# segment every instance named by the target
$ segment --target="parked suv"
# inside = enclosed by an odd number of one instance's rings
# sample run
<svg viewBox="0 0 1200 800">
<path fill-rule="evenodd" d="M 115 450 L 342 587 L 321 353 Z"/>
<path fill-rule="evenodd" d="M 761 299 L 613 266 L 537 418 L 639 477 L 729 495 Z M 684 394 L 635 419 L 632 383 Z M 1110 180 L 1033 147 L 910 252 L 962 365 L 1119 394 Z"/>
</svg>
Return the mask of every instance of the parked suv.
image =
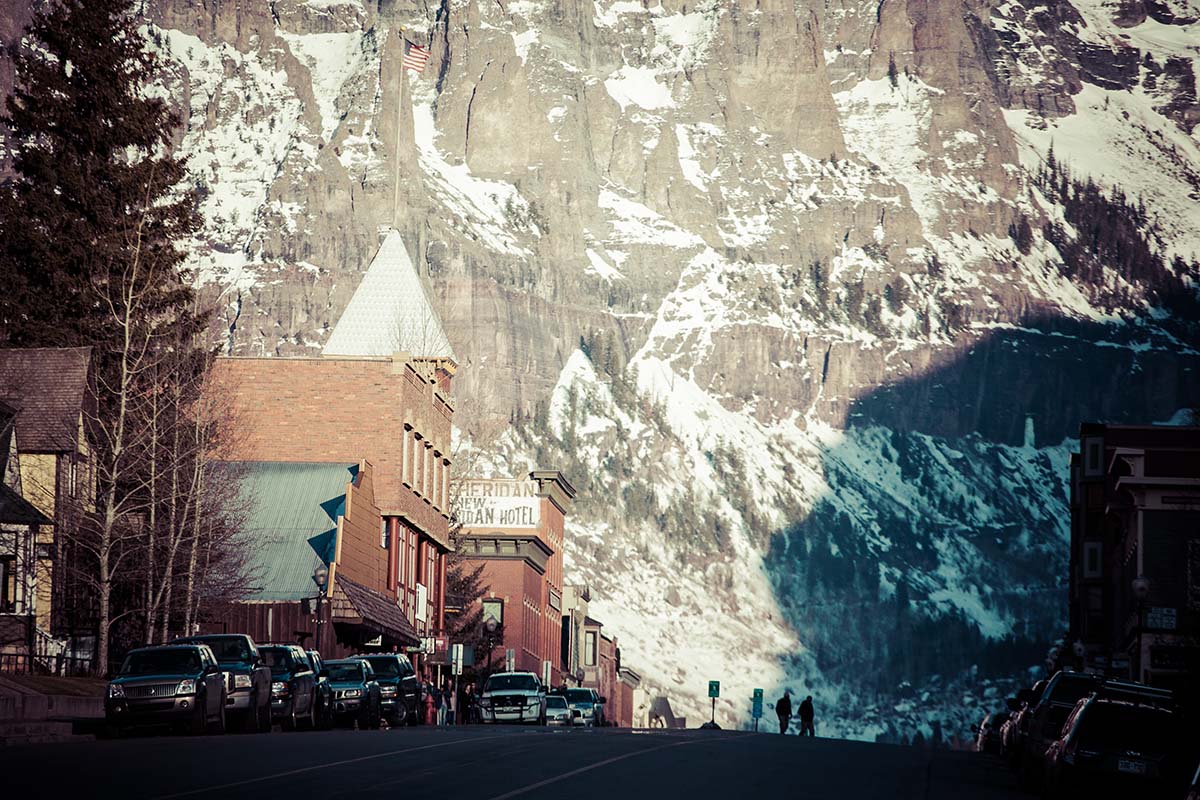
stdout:
<svg viewBox="0 0 1200 800">
<path fill-rule="evenodd" d="M 603 700 L 595 690 L 587 688 L 567 688 L 564 693 L 569 706 L 573 710 L 578 712 L 578 716 L 574 716 L 574 724 L 590 727 L 601 727 L 604 723 Z"/>
<path fill-rule="evenodd" d="M 546 688 L 533 672 L 507 672 L 493 674 L 484 684 L 479 701 L 481 721 L 485 723 L 508 722 L 546 724 Z"/>
<path fill-rule="evenodd" d="M 359 729 L 379 729 L 382 715 L 381 691 L 370 664 L 361 658 L 352 658 L 325 662 L 325 669 L 334 694 L 335 720 L 358 724 Z"/>
<path fill-rule="evenodd" d="M 316 677 L 315 713 L 317 730 L 326 730 L 332 727 L 334 710 L 333 691 L 328 679 L 328 674 L 324 667 L 324 662 L 318 651 L 309 649 L 306 653 Z"/>
<path fill-rule="evenodd" d="M 271 673 L 268 667 L 262 663 L 256 646 L 249 636 L 242 634 L 221 634 L 178 638 L 176 644 L 206 644 L 215 655 L 222 671 L 232 679 L 226 703 L 226 713 L 237 717 L 236 724 L 247 732 L 269 732 L 271 728 Z"/>
<path fill-rule="evenodd" d="M 125 729 L 138 725 L 169 724 L 181 727 L 196 735 L 208 732 L 225 732 L 226 683 L 213 652 L 205 645 L 170 645 L 134 649 L 127 654 L 117 675 L 107 686 L 105 707 L 106 721 L 118 735 Z"/>
<path fill-rule="evenodd" d="M 1023 786 L 1030 789 L 1038 787 L 1041 781 L 1044 756 L 1050 744 L 1057 738 L 1073 708 L 1081 699 L 1098 690 L 1103 681 L 1102 677 L 1094 674 L 1070 671 L 1060 671 L 1050 678 L 1040 697 L 1026 714 L 1026 726 L 1018 766 L 1020 780 Z"/>
<path fill-rule="evenodd" d="M 1046 798 L 1068 798 L 1087 795 L 1145 797 L 1169 792 L 1177 798 L 1181 794 L 1187 765 L 1181 760 L 1185 734 L 1175 713 L 1161 707 L 1107 699 L 1093 695 L 1077 703 L 1059 738 L 1050 744 L 1045 757 Z"/>
<path fill-rule="evenodd" d="M 415 724 L 417 712 L 420 704 L 420 685 L 411 662 L 405 654 L 372 654 L 356 656 L 365 660 L 370 664 L 380 687 L 383 714 L 391 726 L 396 727 L 406 724 Z"/>
<path fill-rule="evenodd" d="M 259 651 L 263 661 L 271 671 L 272 719 L 279 721 L 283 730 L 292 731 L 300 727 L 311 728 L 315 726 L 317 676 L 304 650 L 296 644 L 260 645 Z"/>
</svg>

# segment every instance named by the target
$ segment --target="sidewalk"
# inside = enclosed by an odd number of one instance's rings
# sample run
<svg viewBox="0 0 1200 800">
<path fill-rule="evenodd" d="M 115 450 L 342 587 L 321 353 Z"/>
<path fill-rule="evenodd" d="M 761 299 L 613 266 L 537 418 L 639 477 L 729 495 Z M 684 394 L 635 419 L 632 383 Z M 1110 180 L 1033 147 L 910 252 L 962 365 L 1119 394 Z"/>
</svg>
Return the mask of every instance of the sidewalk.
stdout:
<svg viewBox="0 0 1200 800">
<path fill-rule="evenodd" d="M 0 746 L 67 741 L 78 741 L 92 737 L 102 724 L 104 713 L 103 699 L 104 681 L 95 679 L 3 674 L 0 678 Z"/>
</svg>

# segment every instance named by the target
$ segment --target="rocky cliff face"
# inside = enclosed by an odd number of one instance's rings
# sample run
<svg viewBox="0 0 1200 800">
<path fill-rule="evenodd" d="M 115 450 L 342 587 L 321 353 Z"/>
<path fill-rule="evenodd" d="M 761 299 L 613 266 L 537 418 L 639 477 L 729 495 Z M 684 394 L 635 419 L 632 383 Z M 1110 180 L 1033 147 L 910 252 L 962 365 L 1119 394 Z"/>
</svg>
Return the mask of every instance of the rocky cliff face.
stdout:
<svg viewBox="0 0 1200 800">
<path fill-rule="evenodd" d="M 812 611 L 806 592 L 823 585 L 841 609 L 893 601 L 901 584 L 919 615 L 962 615 L 987 636 L 1047 635 L 1062 619 L 1044 593 L 1062 567 L 1062 444 L 1082 418 L 1165 420 L 1198 395 L 1200 358 L 1161 286 L 1194 287 L 1200 239 L 1200 151 L 1195 83 L 1199 11 L 1192 0 L 985 3 L 961 0 L 646 2 L 280 0 L 256 3 L 150 1 L 146 32 L 169 64 L 163 78 L 185 121 L 179 137 L 204 193 L 205 232 L 194 248 L 200 279 L 219 289 L 234 351 L 286 355 L 319 350 L 377 246 L 379 225 L 396 225 L 431 282 L 461 367 L 456 383 L 460 423 L 498 471 L 564 462 L 597 499 L 579 506 L 575 568 L 605 588 L 617 632 L 655 684 L 680 693 L 754 642 L 760 681 L 818 680 L 827 669 L 850 670 L 828 638 L 839 614 Z M 1084 278 L 1041 233 L 1052 222 L 1081 242 L 1087 227 L 1033 178 L 1051 160 L 1146 209 L 1141 236 L 1164 260 L 1158 279 L 1132 278 L 1103 258 Z M 612 552 L 640 555 L 659 577 L 631 589 Z M 432 52 L 423 76 L 403 73 L 401 35 Z M 0 13 L 0 34 L 11 42 L 28 9 Z M 842 647 L 885 651 L 893 645 L 864 633 Z M 936 509 L 934 531 L 920 525 L 920 508 Z M 1047 507 L 1035 514 L 1013 499 L 1034 497 Z M 826 681 L 820 690 L 833 700 L 847 682 Z M 1011 494 L 993 491 L 1008 474 Z"/>
</svg>

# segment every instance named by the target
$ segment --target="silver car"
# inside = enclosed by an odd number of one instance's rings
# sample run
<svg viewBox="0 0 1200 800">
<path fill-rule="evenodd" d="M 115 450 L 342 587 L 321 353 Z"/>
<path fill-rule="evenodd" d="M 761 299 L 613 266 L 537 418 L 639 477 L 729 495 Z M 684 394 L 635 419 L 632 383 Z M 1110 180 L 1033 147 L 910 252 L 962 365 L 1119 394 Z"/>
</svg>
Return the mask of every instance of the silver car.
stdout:
<svg viewBox="0 0 1200 800">
<path fill-rule="evenodd" d="M 507 672 L 491 675 L 483 686 L 479 702 L 480 719 L 484 724 L 501 723 L 528 723 L 545 725 L 547 717 L 547 706 L 546 688 L 533 672 Z"/>
<path fill-rule="evenodd" d="M 546 726 L 572 726 L 581 715 L 579 711 L 571 708 L 568 704 L 567 699 L 561 695 L 551 695 L 546 698 Z"/>
</svg>

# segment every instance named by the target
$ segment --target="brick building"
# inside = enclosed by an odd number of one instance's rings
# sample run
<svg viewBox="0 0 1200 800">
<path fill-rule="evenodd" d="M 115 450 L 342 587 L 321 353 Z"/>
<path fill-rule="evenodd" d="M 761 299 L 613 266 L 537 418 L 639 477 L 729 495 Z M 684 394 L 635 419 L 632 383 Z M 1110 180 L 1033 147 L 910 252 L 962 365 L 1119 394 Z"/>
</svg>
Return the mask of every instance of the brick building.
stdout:
<svg viewBox="0 0 1200 800">
<path fill-rule="evenodd" d="M 381 514 L 377 556 L 383 571 L 385 592 L 394 596 L 418 633 L 432 635 L 444 629 L 445 556 L 449 546 L 449 454 L 453 409 L 448 398 L 457 363 L 425 286 L 409 258 L 398 232 L 388 231 L 345 312 L 339 320 L 321 356 L 302 358 L 219 358 L 214 373 L 228 388 L 236 432 L 233 457 L 243 461 L 372 463 L 375 501 Z"/>
<path fill-rule="evenodd" d="M 1200 683 L 1200 428 L 1088 424 L 1080 426 L 1081 451 L 1071 456 L 1070 646 L 1063 659 L 1089 669 L 1183 690 Z M 1076 643 L 1082 644 L 1082 656 L 1076 654 Z"/>
<path fill-rule="evenodd" d="M 504 663 L 503 649 L 514 649 L 515 669 L 533 671 L 555 687 L 564 681 L 561 668 L 564 522 L 576 490 L 559 471 L 532 471 L 526 480 L 464 480 L 457 502 L 459 516 L 464 526 L 457 545 L 466 561 L 484 564 L 483 584 L 489 586 L 488 595 L 481 600 L 485 621 L 491 617 L 503 626 L 504 645 L 491 655 L 492 663 Z M 477 663 L 488 661 L 487 653 L 477 655 Z"/>
<path fill-rule="evenodd" d="M 611 637 L 603 631 L 603 623 L 591 617 L 586 617 L 583 630 L 584 644 L 582 664 L 584 675 L 582 685 L 586 688 L 595 689 L 606 701 L 606 719 L 611 723 L 617 721 L 613 711 L 621 705 L 618 675 L 621 669 L 621 653 L 615 637 Z"/>
</svg>

